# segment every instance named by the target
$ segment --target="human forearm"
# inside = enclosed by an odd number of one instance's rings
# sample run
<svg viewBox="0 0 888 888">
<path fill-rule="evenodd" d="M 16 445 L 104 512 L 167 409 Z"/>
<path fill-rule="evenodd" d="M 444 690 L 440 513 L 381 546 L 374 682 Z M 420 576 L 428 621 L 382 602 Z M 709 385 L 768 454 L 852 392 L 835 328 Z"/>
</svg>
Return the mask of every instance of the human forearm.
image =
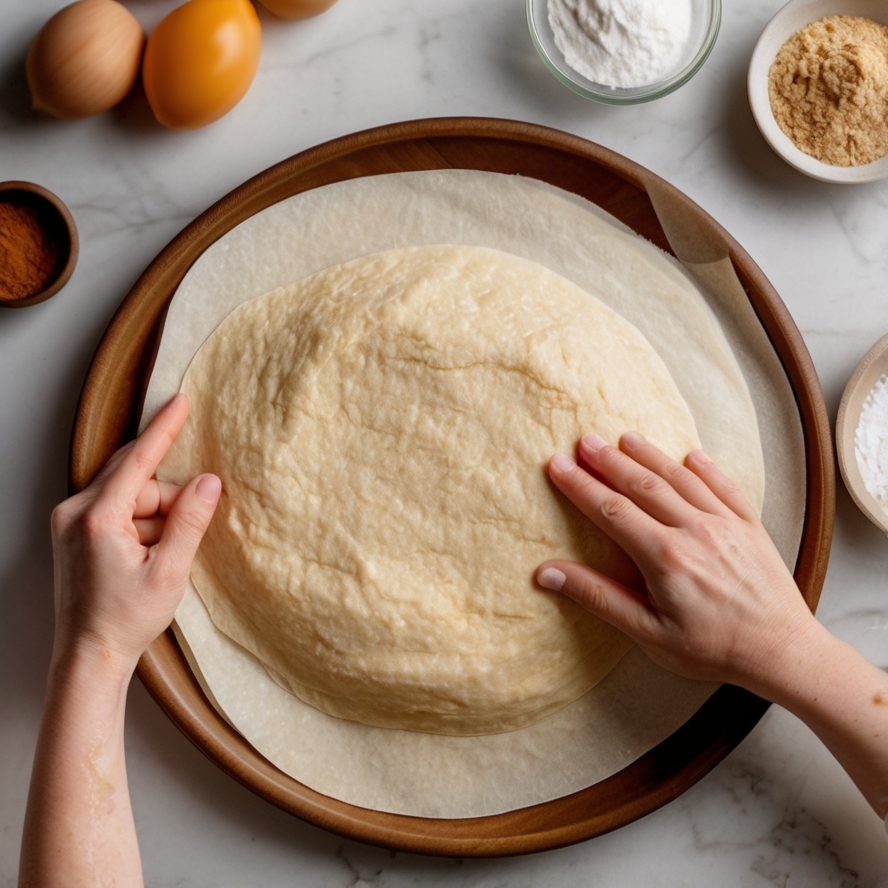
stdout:
<svg viewBox="0 0 888 888">
<path fill-rule="evenodd" d="M 619 451 L 594 435 L 585 436 L 578 448 L 579 463 L 556 453 L 550 462 L 549 473 L 556 486 L 635 561 L 645 580 L 644 590 L 628 588 L 588 566 L 565 561 L 551 561 L 540 566 L 536 576 L 542 587 L 560 591 L 631 636 L 656 663 L 687 677 L 740 685 L 789 709 L 810 726 L 841 763 L 876 811 L 883 817 L 888 813 L 888 677 L 830 634 L 814 619 L 793 579 L 759 519 L 737 487 L 699 450 L 688 455 L 681 466 L 635 433 L 622 437 Z"/>
<path fill-rule="evenodd" d="M 23 838 L 20 877 L 20 887 L 141 886 L 143 882 L 124 762 L 124 716 L 126 693 L 136 662 L 153 640 L 170 625 L 185 588 L 192 560 L 222 492 L 218 477 L 202 474 L 183 487 L 158 481 L 153 475 L 188 414 L 188 399 L 180 394 L 163 407 L 139 438 L 120 449 L 86 489 L 57 506 L 52 517 L 55 576 L 56 636 L 43 718 L 35 758 Z"/>
<path fill-rule="evenodd" d="M 133 664 L 98 646 L 80 645 L 67 650 L 58 650 L 54 656 L 47 688 L 46 704 L 35 756 L 22 847 L 20 886 L 45 888 L 107 885 L 142 886 L 140 859 L 129 798 L 124 759 L 124 706 Z"/>
<path fill-rule="evenodd" d="M 847 772 L 880 817 L 888 816 L 888 675 L 868 662 L 853 648 L 833 636 L 812 618 L 795 644 L 789 647 L 774 665 L 768 680 L 748 683 L 749 689 L 784 707 L 806 723 L 827 747 Z"/>
</svg>

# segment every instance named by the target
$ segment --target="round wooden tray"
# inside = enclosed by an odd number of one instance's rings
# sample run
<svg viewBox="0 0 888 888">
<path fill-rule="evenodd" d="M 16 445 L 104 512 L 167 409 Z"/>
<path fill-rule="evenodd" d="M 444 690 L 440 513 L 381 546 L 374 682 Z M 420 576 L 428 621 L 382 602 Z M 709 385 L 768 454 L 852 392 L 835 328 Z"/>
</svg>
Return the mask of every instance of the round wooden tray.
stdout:
<svg viewBox="0 0 888 888">
<path fill-rule="evenodd" d="M 134 435 L 167 304 L 190 266 L 209 245 L 250 216 L 287 197 L 336 181 L 391 172 L 455 168 L 519 174 L 544 181 L 591 200 L 666 251 L 672 252 L 644 185 L 654 181 L 727 245 L 737 273 L 784 366 L 796 397 L 804 433 L 808 491 L 805 521 L 795 577 L 810 608 L 816 607 L 826 570 L 834 514 L 834 474 L 829 424 L 819 383 L 803 340 L 776 292 L 742 248 L 694 203 L 640 166 L 604 148 L 565 133 L 533 125 L 500 120 L 459 118 L 418 121 L 396 124 L 340 138 L 297 155 L 256 176 L 219 201 L 176 236 L 140 277 L 111 321 L 89 370 L 77 411 L 71 447 L 70 486 L 74 492 L 85 487 L 112 453 Z M 502 856 L 554 848 L 590 838 L 629 823 L 676 798 L 721 761 L 754 726 L 769 704 L 740 689 L 724 686 L 674 735 L 619 773 L 591 787 L 558 800 L 495 816 L 454 820 L 418 818 L 363 809 L 320 794 L 278 771 L 227 725 L 204 696 L 170 630 L 153 643 L 138 665 L 140 678 L 170 718 L 218 766 L 271 803 L 344 836 L 398 850 L 451 856 Z"/>
</svg>

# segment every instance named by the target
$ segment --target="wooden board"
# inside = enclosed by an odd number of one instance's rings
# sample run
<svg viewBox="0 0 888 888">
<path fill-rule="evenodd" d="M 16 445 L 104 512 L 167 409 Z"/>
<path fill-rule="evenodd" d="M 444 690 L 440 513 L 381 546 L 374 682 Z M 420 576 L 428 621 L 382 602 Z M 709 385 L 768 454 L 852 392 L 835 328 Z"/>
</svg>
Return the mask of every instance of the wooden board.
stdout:
<svg viewBox="0 0 888 888">
<path fill-rule="evenodd" d="M 134 435 L 166 308 L 187 270 L 209 245 L 250 216 L 285 198 L 332 182 L 391 172 L 453 168 L 520 174 L 547 182 L 591 200 L 666 251 L 672 252 L 644 186 L 657 178 L 638 165 L 602 147 L 561 132 L 529 124 L 489 119 L 456 118 L 406 122 L 351 135 L 303 152 L 254 177 L 218 202 L 176 236 L 141 276 L 110 323 L 88 373 L 75 419 L 70 458 L 70 485 L 73 492 L 85 487 L 112 453 Z M 724 686 L 674 735 L 619 773 L 591 787 L 555 801 L 491 817 L 443 820 L 388 814 L 352 806 L 313 791 L 270 765 L 218 715 L 198 686 L 171 631 L 154 641 L 139 663 L 139 676 L 168 716 L 220 768 L 275 805 L 344 836 L 398 850 L 452 856 L 502 856 L 554 848 L 593 837 L 631 822 L 676 798 L 721 761 L 755 725 L 769 704 L 740 689 Z M 810 608 L 816 607 L 826 570 L 834 516 L 834 473 L 829 423 L 819 383 L 804 342 L 781 300 L 749 256 L 704 212 L 678 191 L 656 180 L 694 216 L 695 224 L 714 232 L 728 245 L 735 269 L 786 370 L 798 404 L 804 434 L 808 492 L 805 522 L 795 577 Z"/>
</svg>

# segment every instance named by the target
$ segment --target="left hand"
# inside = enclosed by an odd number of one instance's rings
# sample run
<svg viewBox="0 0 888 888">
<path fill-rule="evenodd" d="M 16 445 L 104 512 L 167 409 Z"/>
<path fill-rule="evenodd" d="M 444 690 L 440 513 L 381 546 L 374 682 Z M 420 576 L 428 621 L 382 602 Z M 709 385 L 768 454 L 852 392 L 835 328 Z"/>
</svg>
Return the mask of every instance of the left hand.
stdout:
<svg viewBox="0 0 888 888">
<path fill-rule="evenodd" d="M 154 479 L 153 474 L 183 425 L 190 409 L 187 396 L 179 394 L 161 410 L 139 438 L 119 450 L 86 489 L 57 506 L 52 517 L 56 606 L 56 656 L 84 645 L 97 648 L 102 655 L 113 655 L 125 669 L 132 669 L 148 645 L 168 627 L 184 592 L 194 555 L 209 524 L 221 494 L 221 481 L 213 474 L 200 475 L 182 487 Z"/>
</svg>

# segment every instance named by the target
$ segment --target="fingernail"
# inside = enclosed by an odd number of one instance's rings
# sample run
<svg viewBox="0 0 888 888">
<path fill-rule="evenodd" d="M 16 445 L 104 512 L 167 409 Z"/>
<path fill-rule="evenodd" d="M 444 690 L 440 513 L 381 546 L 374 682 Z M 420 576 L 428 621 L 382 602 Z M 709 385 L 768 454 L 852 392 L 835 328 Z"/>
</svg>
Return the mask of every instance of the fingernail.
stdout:
<svg viewBox="0 0 888 888">
<path fill-rule="evenodd" d="M 581 442 L 584 448 L 590 452 L 594 453 L 607 446 L 607 442 L 597 434 L 593 433 L 589 433 L 582 438 Z"/>
<path fill-rule="evenodd" d="M 201 477 L 196 485 L 195 492 L 199 498 L 209 503 L 216 503 L 220 497 L 222 486 L 221 480 L 216 475 L 210 474 L 206 474 Z"/>
<path fill-rule="evenodd" d="M 555 453 L 550 460 L 550 467 L 559 473 L 566 473 L 576 467 L 576 463 L 568 457 L 560 453 Z"/>
<path fill-rule="evenodd" d="M 630 431 L 625 433 L 621 437 L 621 443 L 625 449 L 633 449 L 641 445 L 645 440 L 641 434 L 635 431 Z"/>
<path fill-rule="evenodd" d="M 539 572 L 537 579 L 538 584 L 544 588 L 555 591 L 561 590 L 565 583 L 567 578 L 563 572 L 553 567 L 548 567 Z"/>
<path fill-rule="evenodd" d="M 689 456 L 699 463 L 705 465 L 712 464 L 712 459 L 702 450 L 695 450 L 690 453 Z"/>
</svg>

